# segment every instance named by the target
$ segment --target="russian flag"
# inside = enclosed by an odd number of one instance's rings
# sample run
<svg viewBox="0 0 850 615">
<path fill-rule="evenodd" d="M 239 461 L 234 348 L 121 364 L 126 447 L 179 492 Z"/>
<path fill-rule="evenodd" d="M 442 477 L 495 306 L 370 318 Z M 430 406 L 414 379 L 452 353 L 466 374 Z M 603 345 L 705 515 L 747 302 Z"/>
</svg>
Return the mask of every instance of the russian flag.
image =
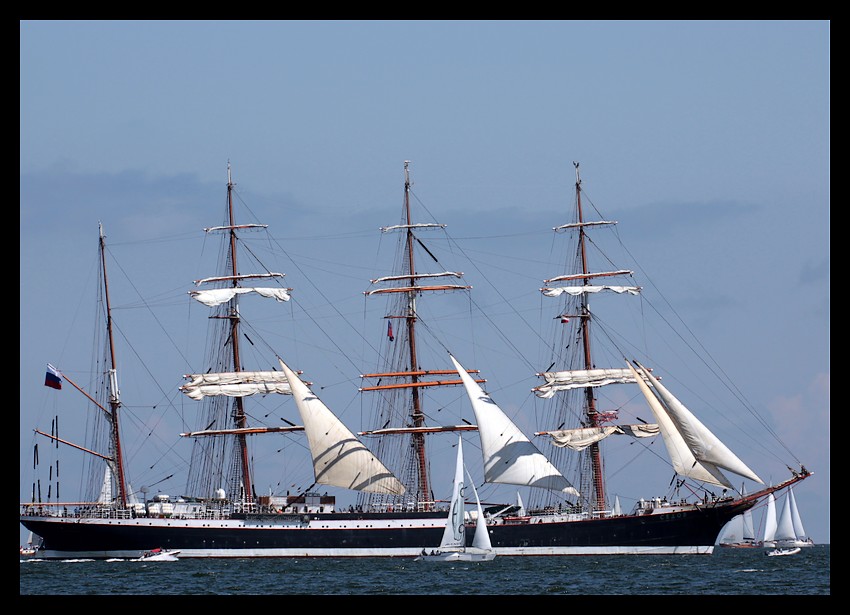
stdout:
<svg viewBox="0 0 850 615">
<path fill-rule="evenodd" d="M 61 375 L 55 367 L 48 363 L 47 366 L 47 370 L 45 378 L 45 386 L 47 386 L 61 391 L 62 385 L 62 380 Z"/>
<path fill-rule="evenodd" d="M 390 341 L 394 341 L 394 336 L 391 321 L 388 321 L 388 330 L 387 334 Z"/>
</svg>

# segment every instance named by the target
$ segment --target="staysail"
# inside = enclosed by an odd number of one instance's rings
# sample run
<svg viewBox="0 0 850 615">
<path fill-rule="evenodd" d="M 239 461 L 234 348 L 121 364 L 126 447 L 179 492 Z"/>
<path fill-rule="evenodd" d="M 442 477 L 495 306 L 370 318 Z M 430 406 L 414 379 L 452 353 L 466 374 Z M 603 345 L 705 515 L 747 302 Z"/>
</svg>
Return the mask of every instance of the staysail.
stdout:
<svg viewBox="0 0 850 615">
<path fill-rule="evenodd" d="M 722 468 L 759 483 L 764 484 L 760 478 L 704 425 L 646 369 L 636 362 L 637 367 L 651 385 L 658 393 L 659 398 L 694 457 L 704 465 L 709 464 Z"/>
<path fill-rule="evenodd" d="M 731 488 L 732 484 L 726 476 L 713 464 L 698 461 L 677 428 L 675 423 L 665 408 L 646 383 L 629 364 L 629 368 L 634 373 L 635 379 L 649 406 L 658 424 L 674 471 L 681 476 L 716 485 Z"/>
<path fill-rule="evenodd" d="M 380 462 L 283 361 L 278 360 L 287 379 L 304 426 L 313 460 L 315 478 L 318 483 L 360 491 L 398 495 L 403 494 L 405 490 L 399 480 Z"/>
<path fill-rule="evenodd" d="M 484 461 L 485 481 L 491 483 L 499 483 L 544 488 L 563 492 L 578 496 L 578 492 L 554 466 L 519 429 L 471 377 L 453 356 L 449 355 L 462 380 L 471 403 L 479 429 L 479 433 Z"/>
</svg>

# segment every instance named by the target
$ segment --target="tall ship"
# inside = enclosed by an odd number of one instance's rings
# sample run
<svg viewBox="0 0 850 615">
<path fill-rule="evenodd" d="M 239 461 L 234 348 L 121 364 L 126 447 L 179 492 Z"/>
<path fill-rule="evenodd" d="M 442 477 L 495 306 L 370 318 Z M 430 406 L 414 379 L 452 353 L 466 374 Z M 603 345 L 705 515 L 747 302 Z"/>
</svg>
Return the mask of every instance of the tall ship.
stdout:
<svg viewBox="0 0 850 615">
<path fill-rule="evenodd" d="M 543 344 L 531 397 L 544 408 L 537 415 L 547 425 L 532 431 L 522 428 L 513 401 L 499 398 L 479 371 L 465 364 L 472 353 L 461 336 L 440 336 L 426 304 L 459 295 L 469 301 L 472 289 L 463 273 L 444 267 L 427 240 L 431 232 L 446 233 L 443 223 L 423 222 L 415 216 L 409 162 L 405 160 L 402 214 L 399 223 L 380 228 L 381 235 L 397 236 L 395 268 L 365 284 L 364 300 L 378 315 L 380 346 L 374 346 L 375 368 L 359 374 L 358 396 L 364 399 L 360 425 L 324 399 L 323 373 L 305 373 L 295 352 L 273 350 L 261 339 L 263 328 L 247 317 L 255 300 L 286 306 L 299 291 L 284 284 L 285 274 L 262 265 L 254 248 L 246 253 L 260 268 L 250 273 L 242 249 L 245 237 L 268 229 L 264 224 L 240 222 L 229 165 L 224 222 L 203 231 L 221 237 L 220 271 L 196 281 L 188 299 L 207 308 L 210 329 L 204 368 L 185 375 L 179 395 L 192 409 L 194 427 L 181 432 L 179 445 L 189 450 L 185 485 L 178 494 L 154 493 L 155 479 L 136 486 L 127 445 L 127 408 L 120 392 L 118 344 L 111 302 L 105 233 L 99 232 L 101 330 L 97 346 L 105 350 L 89 389 L 49 364 L 46 385 L 77 389 L 89 406 L 91 442 L 71 443 L 59 430 L 59 416 L 34 432 L 32 497 L 20 505 L 20 523 L 37 538 L 39 558 L 136 558 L 152 548 L 179 550 L 182 558 L 225 557 L 417 557 L 425 546 L 439 544 L 446 525 L 448 500 L 438 498 L 450 475 L 431 476 L 462 436 L 468 465 L 475 470 L 492 549 L 500 556 L 643 554 L 712 554 L 722 527 L 763 500 L 813 474 L 795 460 L 786 479 L 767 484 L 667 387 L 668 374 L 615 338 L 595 310 L 596 301 L 639 299 L 642 290 L 629 269 L 593 268 L 594 233 L 616 223 L 586 217 L 579 166 L 575 163 L 575 200 L 572 217 L 554 229 L 557 238 L 572 237 L 564 267 L 529 292 L 539 293 L 548 310 L 554 336 Z M 641 447 L 655 441 L 667 454 L 671 478 L 652 485 L 636 467 L 633 487 L 648 490 L 626 510 L 608 488 L 604 455 L 607 442 L 625 438 Z M 44 449 L 85 455 L 90 478 L 77 498 L 59 499 L 59 458 L 43 467 Z M 256 447 L 270 437 L 291 467 L 309 467 L 307 483 L 258 479 L 266 463 Z M 621 421 L 626 411 L 608 409 L 602 390 L 625 388 L 630 404 L 638 403 L 653 418 Z M 470 546 L 479 515 L 467 512 L 465 519 Z M 448 420 L 450 405 L 459 411 Z"/>
</svg>

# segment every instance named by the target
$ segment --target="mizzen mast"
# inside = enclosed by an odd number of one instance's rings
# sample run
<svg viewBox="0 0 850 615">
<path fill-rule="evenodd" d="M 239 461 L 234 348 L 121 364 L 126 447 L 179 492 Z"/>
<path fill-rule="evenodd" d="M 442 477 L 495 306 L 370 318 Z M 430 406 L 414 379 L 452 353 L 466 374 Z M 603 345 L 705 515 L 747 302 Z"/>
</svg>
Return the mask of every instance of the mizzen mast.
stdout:
<svg viewBox="0 0 850 615">
<path fill-rule="evenodd" d="M 118 384 L 115 347 L 114 343 L 111 311 L 105 254 L 105 239 L 102 225 L 99 225 L 99 245 L 103 279 L 103 284 L 106 309 L 106 324 L 109 348 L 109 367 L 108 371 L 109 383 L 109 415 L 111 431 L 112 458 L 108 462 L 117 483 L 119 501 L 122 508 L 126 508 L 127 502 L 126 481 L 124 471 L 124 463 L 122 451 L 119 424 L 119 417 L 121 405 Z"/>
</svg>

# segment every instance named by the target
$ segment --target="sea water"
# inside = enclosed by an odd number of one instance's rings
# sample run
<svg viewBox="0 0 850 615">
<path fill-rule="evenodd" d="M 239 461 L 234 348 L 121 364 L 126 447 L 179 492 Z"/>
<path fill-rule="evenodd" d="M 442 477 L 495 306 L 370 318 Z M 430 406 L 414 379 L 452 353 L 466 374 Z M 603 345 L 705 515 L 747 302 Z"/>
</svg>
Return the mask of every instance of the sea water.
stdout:
<svg viewBox="0 0 850 615">
<path fill-rule="evenodd" d="M 740 549 L 716 548 L 714 555 L 686 555 L 518 557 L 498 556 L 493 561 L 480 563 L 413 562 L 413 558 L 283 559 L 181 559 L 175 562 L 161 562 L 73 560 L 53 561 L 33 559 L 20 561 L 20 594 L 31 596 L 129 596 L 142 597 L 165 596 L 256 596 L 267 597 L 297 595 L 322 596 L 459 596 L 488 595 L 533 597 L 600 596 L 713 596 L 736 595 L 787 596 L 830 596 L 830 553 L 828 545 L 818 545 L 788 557 L 767 557 L 763 549 Z M 348 604 L 343 601 L 334 603 L 343 608 Z"/>
</svg>

